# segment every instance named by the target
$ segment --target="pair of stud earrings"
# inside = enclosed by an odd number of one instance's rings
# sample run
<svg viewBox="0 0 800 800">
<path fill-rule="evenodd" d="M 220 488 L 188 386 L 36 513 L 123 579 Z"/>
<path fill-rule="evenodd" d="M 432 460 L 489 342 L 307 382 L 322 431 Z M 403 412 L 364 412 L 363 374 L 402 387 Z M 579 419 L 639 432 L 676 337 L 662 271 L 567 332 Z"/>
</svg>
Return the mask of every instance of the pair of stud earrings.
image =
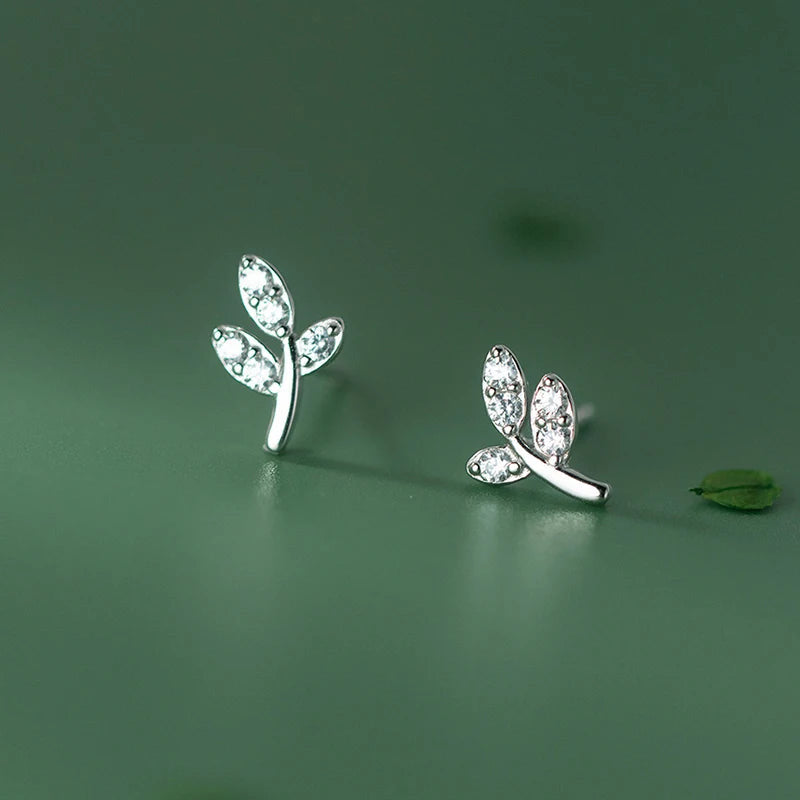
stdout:
<svg viewBox="0 0 800 800">
<path fill-rule="evenodd" d="M 492 347 L 486 358 L 483 371 L 483 394 L 489 419 L 508 442 L 503 445 L 486 447 L 475 454 L 466 462 L 467 473 L 476 480 L 495 485 L 514 483 L 534 474 L 564 493 L 592 504 L 603 504 L 608 498 L 611 488 L 606 484 L 586 477 L 568 467 L 567 463 L 580 419 L 591 414 L 591 408 L 577 409 L 565 383 L 555 374 L 545 374 L 530 397 L 531 436 L 527 438 L 521 434 L 528 411 L 528 389 L 523 372 L 514 354 L 505 345 Z M 327 318 L 312 325 L 297 337 L 294 331 L 294 305 L 285 281 L 273 265 L 253 255 L 246 255 L 240 260 L 238 276 L 241 299 L 248 313 L 263 332 L 279 340 L 283 349 L 279 359 L 265 346 L 238 326 L 222 325 L 213 330 L 212 343 L 223 366 L 234 379 L 256 392 L 275 396 L 275 403 L 264 446 L 265 451 L 277 454 L 285 447 L 290 434 L 298 401 L 301 378 L 333 360 L 341 348 L 345 323 L 338 317 Z"/>
</svg>

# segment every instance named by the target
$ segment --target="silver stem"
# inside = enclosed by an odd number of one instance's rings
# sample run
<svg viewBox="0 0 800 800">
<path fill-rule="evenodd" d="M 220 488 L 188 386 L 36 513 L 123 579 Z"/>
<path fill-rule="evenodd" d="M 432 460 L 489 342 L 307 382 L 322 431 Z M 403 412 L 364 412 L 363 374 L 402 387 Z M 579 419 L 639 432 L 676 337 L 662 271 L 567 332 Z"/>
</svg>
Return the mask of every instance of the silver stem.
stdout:
<svg viewBox="0 0 800 800">
<path fill-rule="evenodd" d="M 610 488 L 607 484 L 593 480 L 573 470 L 566 468 L 558 468 L 549 464 L 529 448 L 519 436 L 509 437 L 509 443 L 520 458 L 533 473 L 564 493 L 592 504 L 604 504 L 608 498 L 610 493 Z"/>
<path fill-rule="evenodd" d="M 267 433 L 264 450 L 275 454 L 280 453 L 285 446 L 289 438 L 298 400 L 300 371 L 294 335 L 290 332 L 283 340 L 282 374 L 273 412 Z"/>
</svg>

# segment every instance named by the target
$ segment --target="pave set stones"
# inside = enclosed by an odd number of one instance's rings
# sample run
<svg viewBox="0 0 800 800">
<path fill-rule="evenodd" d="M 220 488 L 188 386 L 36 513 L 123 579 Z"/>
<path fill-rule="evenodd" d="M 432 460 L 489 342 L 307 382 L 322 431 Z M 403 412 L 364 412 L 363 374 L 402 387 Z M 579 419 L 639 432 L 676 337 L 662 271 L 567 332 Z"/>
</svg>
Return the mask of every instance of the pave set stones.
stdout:
<svg viewBox="0 0 800 800">
<path fill-rule="evenodd" d="M 280 453 L 286 445 L 295 415 L 300 389 L 299 377 L 316 370 L 332 360 L 341 348 L 345 323 L 339 318 L 328 318 L 314 324 L 297 337 L 294 330 L 294 304 L 285 281 L 273 266 L 255 255 L 243 255 L 238 266 L 238 284 L 242 302 L 249 315 L 263 332 L 280 340 L 280 354 L 277 358 L 269 348 L 238 327 L 224 325 L 213 329 L 212 343 L 218 357 L 228 373 L 238 382 L 259 393 L 273 395 L 276 399 L 264 446 L 267 452 Z"/>
<path fill-rule="evenodd" d="M 251 316 L 261 329 L 273 336 L 282 337 L 291 332 L 293 321 L 293 309 L 291 300 L 280 276 L 269 264 L 254 256 L 246 256 L 240 261 L 239 276 L 239 286 L 243 303 Z"/>
<path fill-rule="evenodd" d="M 547 374 L 541 380 L 534 393 L 531 408 L 532 431 L 536 450 L 551 463 L 560 464 L 565 462 L 575 434 L 575 413 L 573 401 L 567 387 L 557 375 Z"/>
<path fill-rule="evenodd" d="M 531 396 L 528 391 L 522 371 L 514 355 L 508 348 L 499 345 L 492 348 L 484 362 L 482 391 L 488 415 L 495 426 L 508 441 L 505 445 L 488 447 L 477 452 L 466 462 L 466 471 L 474 480 L 493 485 L 512 483 L 533 474 L 566 494 L 592 504 L 603 504 L 609 496 L 610 486 L 590 479 L 565 466 L 576 434 L 576 413 L 571 394 L 562 380 L 552 373 L 544 375 Z M 530 397 L 531 440 L 519 432 L 527 414 Z"/>
<path fill-rule="evenodd" d="M 299 372 L 304 375 L 316 370 L 334 358 L 341 347 L 344 331 L 344 323 L 338 316 L 318 321 L 295 339 L 295 349 L 289 343 L 293 336 L 294 306 L 286 284 L 275 268 L 257 256 L 245 255 L 239 263 L 238 280 L 242 301 L 249 314 L 264 332 L 283 341 L 285 352 L 295 350 Z M 220 360 L 230 375 L 245 386 L 263 394 L 278 394 L 280 383 L 286 376 L 281 364 L 266 346 L 240 328 L 224 325 L 213 330 L 212 343 Z"/>
<path fill-rule="evenodd" d="M 567 394 L 562 382 L 554 382 L 549 385 L 545 384 L 540 385 L 534 395 L 533 402 L 533 412 L 532 416 L 541 416 L 548 419 L 555 418 L 565 412 L 569 404 Z"/>
<path fill-rule="evenodd" d="M 522 370 L 510 350 L 502 346 L 495 346 L 488 354 L 484 365 L 483 378 L 483 393 L 488 415 L 494 425 L 504 436 L 509 437 L 518 434 L 525 416 L 525 388 Z"/>
<path fill-rule="evenodd" d="M 575 432 L 575 417 L 572 399 L 566 386 L 557 375 L 549 374 L 544 376 L 534 392 L 531 404 L 531 426 L 534 446 L 537 452 L 553 464 L 561 464 L 566 460 Z M 503 346 L 495 346 L 488 354 L 484 365 L 483 378 L 483 392 L 488 416 L 499 431 L 508 438 L 518 435 L 525 417 L 526 407 L 526 393 L 524 376 L 516 359 L 509 349 Z M 493 453 L 492 458 L 499 464 L 500 455 Z"/>
<path fill-rule="evenodd" d="M 503 388 L 513 384 L 521 384 L 521 370 L 512 353 L 506 348 L 502 346 L 495 346 L 488 355 L 485 362 L 483 376 L 484 384 L 498 388 Z"/>
<path fill-rule="evenodd" d="M 314 371 L 327 362 L 338 349 L 341 343 L 344 329 L 344 322 L 338 318 L 330 318 L 321 321 L 308 328 L 297 340 L 297 349 L 301 371 L 301 374 L 307 374 Z"/>
<path fill-rule="evenodd" d="M 274 394 L 277 389 L 278 366 L 272 354 L 251 336 L 241 329 L 231 326 L 221 326 L 213 330 L 212 343 L 220 360 L 231 375 L 250 388 L 262 394 Z"/>
<path fill-rule="evenodd" d="M 275 366 L 263 357 L 263 355 L 257 352 L 251 351 L 249 356 L 242 366 L 242 376 L 244 383 L 262 393 L 272 393 L 277 389 L 275 382 L 277 378 L 277 374 Z"/>
<path fill-rule="evenodd" d="M 550 422 L 544 427 L 536 432 L 535 439 L 536 448 L 543 455 L 549 458 L 554 457 L 556 458 L 561 457 L 569 450 L 571 438 L 570 431 L 566 428 L 559 427 L 556 422 Z"/>
</svg>

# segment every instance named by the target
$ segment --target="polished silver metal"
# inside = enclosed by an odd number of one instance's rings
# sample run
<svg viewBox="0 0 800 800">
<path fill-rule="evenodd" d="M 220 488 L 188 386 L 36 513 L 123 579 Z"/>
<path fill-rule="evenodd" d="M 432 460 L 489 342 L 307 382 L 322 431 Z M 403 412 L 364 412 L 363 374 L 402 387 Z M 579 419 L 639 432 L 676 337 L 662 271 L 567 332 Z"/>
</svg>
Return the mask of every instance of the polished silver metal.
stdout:
<svg viewBox="0 0 800 800">
<path fill-rule="evenodd" d="M 568 387 L 556 374 L 544 375 L 529 400 L 528 386 L 520 365 L 513 353 L 504 345 L 495 345 L 486 356 L 483 377 L 483 393 L 488 415 L 497 429 L 507 440 L 507 445 L 484 448 L 473 455 L 466 463 L 467 474 L 479 481 L 492 484 L 513 483 L 534 474 L 564 493 L 591 504 L 604 504 L 610 495 L 610 485 L 585 476 L 566 466 L 577 432 L 578 422 L 583 423 L 594 416 L 594 406 L 590 404 L 576 408 Z M 528 414 L 530 406 L 530 440 L 521 435 L 522 426 Z"/>
<path fill-rule="evenodd" d="M 290 436 L 299 398 L 301 377 L 314 371 L 333 360 L 341 348 L 344 332 L 344 321 L 337 317 L 320 320 L 298 336 L 293 333 L 294 305 L 285 281 L 275 267 L 254 255 L 244 255 L 239 263 L 239 288 L 244 307 L 261 330 L 279 340 L 282 348 L 281 357 L 277 358 L 263 344 L 240 328 L 225 325 L 215 328 L 212 335 L 212 344 L 222 364 L 234 379 L 256 392 L 275 396 L 275 403 L 264 443 L 265 451 L 276 454 L 283 450 Z"/>
</svg>

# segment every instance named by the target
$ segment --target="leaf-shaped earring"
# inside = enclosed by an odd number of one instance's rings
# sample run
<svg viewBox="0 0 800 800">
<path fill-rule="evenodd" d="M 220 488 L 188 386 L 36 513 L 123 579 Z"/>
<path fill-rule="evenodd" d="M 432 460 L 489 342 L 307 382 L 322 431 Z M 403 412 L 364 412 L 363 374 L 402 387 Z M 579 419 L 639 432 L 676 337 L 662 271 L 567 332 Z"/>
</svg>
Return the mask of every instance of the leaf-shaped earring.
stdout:
<svg viewBox="0 0 800 800">
<path fill-rule="evenodd" d="M 341 348 L 344 331 L 344 322 L 336 317 L 320 320 L 296 338 L 293 330 L 294 306 L 284 279 L 272 265 L 256 256 L 242 256 L 239 267 L 239 288 L 243 304 L 254 321 L 263 332 L 280 340 L 282 347 L 281 358 L 276 358 L 267 347 L 238 327 L 222 325 L 213 330 L 212 343 L 223 366 L 234 379 L 257 392 L 276 396 L 275 404 L 264 447 L 268 452 L 279 453 L 288 441 L 298 401 L 300 377 L 316 370 L 332 360 Z"/>
<path fill-rule="evenodd" d="M 508 445 L 488 447 L 475 453 L 468 461 L 466 467 L 470 476 L 484 483 L 503 484 L 517 482 L 533 473 L 564 493 L 593 504 L 603 504 L 608 498 L 611 489 L 607 484 L 590 479 L 565 466 L 576 435 L 578 416 L 571 394 L 565 383 L 556 374 L 545 374 L 535 389 L 530 406 L 531 440 L 523 438 L 521 433 L 527 410 L 527 387 L 521 367 L 511 350 L 499 344 L 491 349 L 486 358 L 483 374 L 483 394 L 488 416 L 497 429 L 508 441 Z"/>
</svg>

